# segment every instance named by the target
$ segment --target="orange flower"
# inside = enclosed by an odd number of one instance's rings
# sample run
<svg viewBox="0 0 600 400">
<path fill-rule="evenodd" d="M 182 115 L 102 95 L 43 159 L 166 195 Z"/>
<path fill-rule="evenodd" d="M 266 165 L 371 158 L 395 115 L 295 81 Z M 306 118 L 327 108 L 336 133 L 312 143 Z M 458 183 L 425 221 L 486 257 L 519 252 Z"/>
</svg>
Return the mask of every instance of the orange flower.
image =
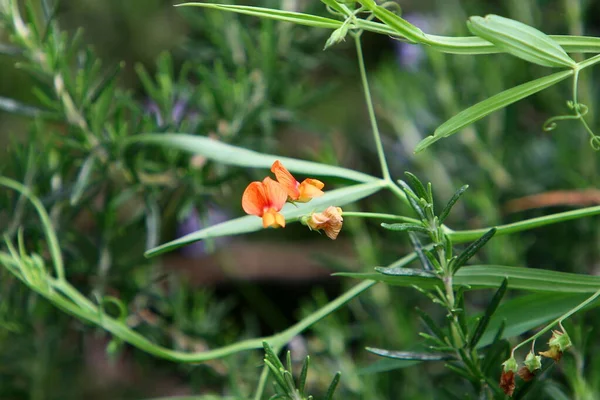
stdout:
<svg viewBox="0 0 600 400">
<path fill-rule="evenodd" d="M 279 213 L 287 199 L 287 194 L 285 188 L 271 178 L 267 177 L 261 182 L 257 181 L 250 183 L 243 193 L 242 200 L 242 207 L 246 213 L 262 217 L 263 225 L 264 228 L 271 227 L 285 227 L 285 218 Z"/>
<path fill-rule="evenodd" d="M 323 230 L 330 239 L 335 240 L 341 230 L 343 222 L 342 213 L 342 208 L 331 206 L 321 213 L 314 213 L 305 220 L 306 224 L 313 230 Z"/>
<path fill-rule="evenodd" d="M 307 178 L 300 184 L 282 164 L 278 159 L 273 164 L 271 170 L 275 175 L 277 180 L 287 191 L 289 200 L 297 202 L 309 202 L 312 198 L 321 196 L 325 193 L 321 190 L 324 186 L 324 183 L 318 180 Z"/>
</svg>

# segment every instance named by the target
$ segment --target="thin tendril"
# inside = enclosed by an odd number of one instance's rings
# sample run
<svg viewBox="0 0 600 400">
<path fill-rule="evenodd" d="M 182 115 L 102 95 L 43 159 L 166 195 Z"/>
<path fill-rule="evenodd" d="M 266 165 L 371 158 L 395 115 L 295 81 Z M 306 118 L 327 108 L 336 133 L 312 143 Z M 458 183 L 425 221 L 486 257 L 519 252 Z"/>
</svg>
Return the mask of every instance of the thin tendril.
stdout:
<svg viewBox="0 0 600 400">
<path fill-rule="evenodd" d="M 579 120 L 591 137 L 590 140 L 590 145 L 594 150 L 599 151 L 600 149 L 600 136 L 596 135 L 586 122 L 584 116 L 588 113 L 589 109 L 585 104 L 578 102 L 578 90 L 579 68 L 575 68 L 573 76 L 573 89 L 572 94 L 573 100 L 567 102 L 567 106 L 574 111 L 574 114 L 562 115 L 552 117 L 545 121 L 542 128 L 547 132 L 554 130 L 557 126 L 557 122 L 567 120 Z"/>
</svg>

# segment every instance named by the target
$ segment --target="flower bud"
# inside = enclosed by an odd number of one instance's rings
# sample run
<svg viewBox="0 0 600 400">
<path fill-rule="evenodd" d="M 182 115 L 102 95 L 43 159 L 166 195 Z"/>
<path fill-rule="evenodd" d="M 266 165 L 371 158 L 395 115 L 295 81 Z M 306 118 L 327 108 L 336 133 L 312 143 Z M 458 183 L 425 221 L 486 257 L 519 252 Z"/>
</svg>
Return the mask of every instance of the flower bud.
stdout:
<svg viewBox="0 0 600 400">
<path fill-rule="evenodd" d="M 569 336 L 566 332 L 562 332 L 554 330 L 551 338 L 548 343 L 549 343 L 550 347 L 547 351 L 539 352 L 539 354 L 545 357 L 553 359 L 555 362 L 559 362 L 562 356 L 564 350 L 568 349 L 572 344 Z"/>
<path fill-rule="evenodd" d="M 515 373 L 518 369 L 518 365 L 514 356 L 512 356 L 502 364 L 504 368 L 500 380 L 499 385 L 506 395 L 510 396 L 514 393 L 515 387 Z"/>
<path fill-rule="evenodd" d="M 535 371 L 541 368 L 541 357 L 535 355 L 531 351 L 527 356 L 524 363 L 525 365 L 519 369 L 518 374 L 525 382 L 532 380 L 535 376 Z"/>
<path fill-rule="evenodd" d="M 342 213 L 342 209 L 339 207 L 330 206 L 327 209 L 320 213 L 314 213 L 301 219 L 301 222 L 306 225 L 312 230 L 323 230 L 330 239 L 335 240 L 341 230 L 343 222 Z"/>
</svg>

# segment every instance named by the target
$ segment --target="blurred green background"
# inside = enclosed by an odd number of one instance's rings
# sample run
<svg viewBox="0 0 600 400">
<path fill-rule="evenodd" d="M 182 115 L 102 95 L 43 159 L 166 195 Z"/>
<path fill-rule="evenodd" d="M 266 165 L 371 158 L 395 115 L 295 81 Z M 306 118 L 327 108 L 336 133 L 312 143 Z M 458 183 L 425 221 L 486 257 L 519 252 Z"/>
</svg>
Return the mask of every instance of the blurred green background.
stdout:
<svg viewBox="0 0 600 400">
<path fill-rule="evenodd" d="M 155 180 L 142 182 L 129 200 L 117 199 L 125 184 L 107 169 L 97 170 L 80 208 L 69 208 L 67 198 L 87 153 L 64 138 L 77 137 L 60 122 L 10 112 L 11 99 L 30 106 L 45 107 L 33 88 L 47 88 L 52 80 L 18 67 L 23 57 L 4 31 L 1 35 L 0 80 L 1 174 L 26 183 L 29 153 L 39 165 L 30 183 L 49 210 L 56 210 L 59 235 L 67 260 L 70 281 L 89 294 L 99 291 L 119 297 L 130 311 L 128 322 L 152 340 L 181 349 L 197 351 L 280 331 L 357 282 L 328 276 L 331 271 L 371 271 L 373 266 L 389 264 L 411 250 L 407 239 L 382 230 L 374 223 L 349 219 L 335 243 L 300 226 L 192 246 L 157 260 L 142 257 L 147 243 L 161 243 L 225 218 L 243 215 L 238 201 L 246 183 L 265 174 L 261 171 L 245 171 L 166 151 L 140 150 L 144 157 L 108 154 L 112 164 L 129 163 Z M 373 174 L 379 173 L 351 40 L 322 51 L 329 32 L 192 8 L 175 8 L 170 0 L 62 0 L 56 4 L 53 22 L 70 37 L 83 27 L 82 43 L 93 47 L 93 58 L 102 60 L 100 76 L 108 76 L 122 60 L 125 66 L 118 72 L 111 121 L 130 120 L 122 135 L 146 132 L 184 132 L 213 137 L 247 148 L 345 166 Z M 570 87 L 565 83 L 496 113 L 417 156 L 412 151 L 417 142 L 458 111 L 497 92 L 548 73 L 507 55 L 471 56 L 445 55 L 397 41 L 365 32 L 363 37 L 368 70 L 392 174 L 399 179 L 407 169 L 432 185 L 441 204 L 463 183 L 471 187 L 447 222 L 453 229 L 472 229 L 600 203 L 598 154 L 590 148 L 587 135 L 578 124 L 566 122 L 549 134 L 540 128 L 547 118 L 566 112 Z M 111 338 L 97 327 L 83 324 L 55 309 L 4 272 L 0 272 L 0 399 L 132 399 L 211 395 L 215 398 L 250 398 L 261 371 L 262 352 L 248 352 L 200 365 L 179 365 L 152 357 L 125 344 L 106 350 Z M 314 393 L 323 393 L 335 371 L 343 371 L 336 399 L 406 399 L 463 398 L 466 384 L 436 363 L 402 368 L 377 361 L 364 346 L 407 350 L 418 346 L 420 326 L 414 309 L 417 305 L 442 319 L 441 311 L 415 290 L 377 286 L 289 344 L 295 361 L 310 353 L 313 363 L 308 382 Z M 502 1 L 400 1 L 404 17 L 430 34 L 467 35 L 466 17 L 494 13 L 526 22 L 549 34 L 598 35 L 600 7 L 596 2 L 572 0 Z M 597 274 L 600 264 L 598 220 L 590 218 L 493 240 L 478 257 L 484 262 Z M 532 396 L 551 399 L 564 392 L 569 399 L 581 384 L 599 390 L 598 344 L 590 340 L 564 362 Z M 598 70 L 586 70 L 581 79 L 580 100 L 589 106 L 589 125 L 597 126 Z M 410 215 L 410 211 L 385 193 L 356 205 L 354 209 Z M 327 15 L 320 1 L 268 0 L 245 3 Z M 571 321 L 581 337 L 595 337 L 600 319 L 592 312 Z M 16 195 L 0 195 L 0 228 L 5 233 L 17 206 Z M 27 209 L 21 219 L 33 246 L 42 246 L 40 228 L 33 211 Z M 158 83 L 167 75 L 173 86 L 167 96 L 153 95 L 142 72 Z M 483 309 L 489 292 L 470 295 L 468 305 L 473 312 Z M 525 203 L 515 199 L 561 190 L 546 207 L 542 196 Z M 77 71 L 77 54 L 62 67 L 64 71 Z M 149 235 L 151 218 L 161 219 L 160 230 Z M 55 176 L 63 179 L 59 190 L 52 185 Z"/>
</svg>

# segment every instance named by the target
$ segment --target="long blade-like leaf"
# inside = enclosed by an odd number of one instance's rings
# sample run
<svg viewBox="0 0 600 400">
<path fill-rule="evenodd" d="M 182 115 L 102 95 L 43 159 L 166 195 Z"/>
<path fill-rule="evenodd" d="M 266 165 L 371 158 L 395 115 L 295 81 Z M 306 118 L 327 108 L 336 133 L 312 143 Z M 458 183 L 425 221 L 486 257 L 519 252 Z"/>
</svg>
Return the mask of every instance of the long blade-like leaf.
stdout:
<svg viewBox="0 0 600 400">
<path fill-rule="evenodd" d="M 250 6 L 202 3 L 191 2 L 177 5 L 182 7 L 191 6 L 207 8 L 238 13 L 248 15 L 288 22 L 315 27 L 336 29 L 343 25 L 341 21 L 314 15 L 268 8 Z"/>
<path fill-rule="evenodd" d="M 540 292 L 567 293 L 592 293 L 600 289 L 600 276 L 569 273 L 540 269 L 491 265 L 484 265 L 480 266 L 471 266 L 460 269 L 454 277 L 454 285 L 466 285 L 471 289 L 498 288 L 504 279 L 508 279 L 508 288 Z M 378 273 L 337 273 L 333 275 L 380 281 L 399 286 L 409 286 L 416 285 L 425 289 L 431 289 L 440 284 L 440 279 L 433 277 L 406 275 L 393 275 L 394 270 L 381 268 Z"/>
<path fill-rule="evenodd" d="M 481 338 L 487 327 L 493 315 L 497 309 L 506 291 L 509 282 L 505 279 L 502 283 L 500 287 L 495 294 L 482 317 L 481 317 L 469 343 L 469 348 L 474 348 L 477 344 Z"/>
<path fill-rule="evenodd" d="M 323 196 L 316 198 L 309 202 L 296 207 L 290 204 L 286 205 L 282 212 L 287 221 L 292 221 L 306 214 L 324 209 L 329 206 L 342 206 L 361 199 L 370 195 L 378 191 L 384 186 L 378 181 L 376 182 L 355 185 L 327 192 Z M 224 222 L 189 234 L 176 240 L 169 242 L 155 248 L 151 249 L 144 254 L 148 257 L 154 256 L 203 239 L 231 235 L 254 232 L 263 229 L 261 219 L 255 216 L 246 216 Z"/>
<path fill-rule="evenodd" d="M 420 152 L 435 142 L 453 134 L 493 112 L 498 110 L 547 88 L 567 78 L 573 74 L 573 70 L 566 70 L 549 75 L 517 86 L 497 94 L 470 107 L 462 111 L 445 122 L 437 128 L 432 136 L 428 136 L 419 143 L 415 149 L 415 152 Z"/>
<path fill-rule="evenodd" d="M 434 353 L 413 352 L 405 351 L 394 351 L 376 348 L 367 347 L 366 350 L 370 352 L 384 357 L 398 359 L 407 360 L 428 361 L 454 360 L 456 357 L 450 354 Z"/>
<path fill-rule="evenodd" d="M 359 182 L 372 182 L 378 180 L 378 178 L 350 169 L 313 162 L 261 153 L 225 143 L 206 137 L 180 133 L 160 134 L 149 133 L 134 136 L 129 139 L 128 145 L 138 143 L 155 144 L 160 146 L 177 149 L 200 155 L 223 164 L 254 168 L 270 168 L 275 160 L 280 160 L 289 171 L 311 175 L 339 177 Z"/>
</svg>

